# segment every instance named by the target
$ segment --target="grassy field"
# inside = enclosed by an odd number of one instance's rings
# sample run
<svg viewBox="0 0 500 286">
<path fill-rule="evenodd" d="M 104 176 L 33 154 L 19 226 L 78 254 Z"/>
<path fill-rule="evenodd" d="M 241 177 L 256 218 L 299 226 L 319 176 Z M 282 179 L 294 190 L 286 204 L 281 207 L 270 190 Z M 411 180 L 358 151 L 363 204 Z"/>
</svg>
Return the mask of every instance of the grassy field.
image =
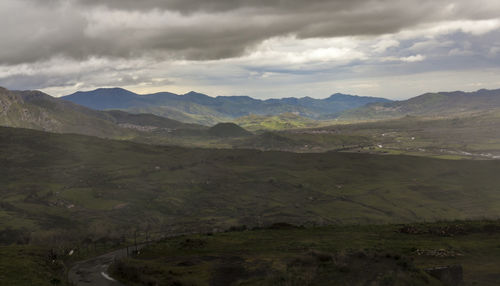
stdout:
<svg viewBox="0 0 500 286">
<path fill-rule="evenodd" d="M 142 250 L 140 255 L 118 262 L 112 267 L 115 277 L 132 285 L 142 285 L 147 282 L 162 285 L 444 285 L 421 270 L 437 266 L 462 265 L 465 285 L 498 285 L 500 278 L 497 266 L 500 261 L 500 223 L 496 221 L 476 221 L 405 225 L 343 226 L 308 228 L 278 227 L 267 229 L 223 233 L 211 235 L 196 235 L 168 239 Z"/>
<path fill-rule="evenodd" d="M 151 229 L 174 232 L 189 230 L 206 231 L 244 224 L 254 226 L 270 224 L 283 221 L 302 225 L 392 223 L 452 219 L 495 218 L 500 216 L 499 183 L 500 161 L 442 160 L 409 156 L 388 156 L 346 153 L 303 154 L 280 152 L 264 152 L 255 150 L 195 149 L 147 145 L 75 135 L 61 135 L 21 129 L 1 128 L 0 133 L 0 197 L 0 229 L 11 229 L 19 231 L 18 237 L 9 236 L 7 243 L 25 240 L 50 242 L 50 236 L 96 240 L 103 237 L 117 238 L 135 231 Z"/>
<path fill-rule="evenodd" d="M 453 159 L 493 159 L 500 158 L 500 135 L 498 127 L 500 123 L 499 111 L 491 111 L 478 114 L 472 114 L 450 118 L 432 118 L 406 117 L 392 120 L 360 123 L 345 123 L 313 128 L 276 131 L 265 133 L 252 138 L 237 141 L 232 145 L 238 148 L 244 147 L 265 150 L 279 150 L 297 152 L 323 152 L 331 150 L 353 152 L 388 154 L 403 154 Z"/>
<path fill-rule="evenodd" d="M 0 285 L 6 285 L 27 286 L 38 285 L 42 286 L 47 285 L 65 285 L 65 265 L 59 260 L 53 260 L 48 249 L 43 247 L 20 245 L 15 246 L 0 246 Z"/>
<path fill-rule="evenodd" d="M 297 153 L 236 149 L 205 149 L 158 146 L 69 134 L 55 134 L 25 129 L 0 128 L 0 245 L 21 244 L 25 246 L 6 246 L 1 250 L 5 257 L 22 256 L 11 265 L 5 262 L 2 267 L 9 274 L 9 268 L 27 262 L 33 270 L 24 277 L 3 275 L 2 279 L 16 282 L 11 285 L 39 284 L 31 281 L 49 281 L 60 273 L 44 260 L 48 248 L 63 253 L 77 248 L 79 257 L 89 255 L 96 246 L 103 250 L 132 240 L 137 231 L 141 237 L 188 232 L 215 232 L 235 226 L 263 227 L 282 222 L 305 226 L 308 230 L 294 229 L 304 235 L 314 226 L 359 224 L 361 233 L 369 225 L 443 220 L 496 218 L 500 217 L 500 179 L 497 175 L 500 171 L 500 162 L 495 160 L 447 160 L 401 155 L 386 156 L 382 155 L 332 152 L 322 153 Z M 346 263 L 359 263 L 348 252 Z M 397 261 L 383 269 L 399 270 Z M 300 252 L 304 259 L 313 259 L 309 252 Z M 312 228 L 314 232 L 329 231 L 330 228 Z M 262 230 L 262 237 L 266 238 L 268 230 Z M 353 228 L 350 237 L 358 237 Z M 369 259 L 377 259 L 371 251 Z M 478 234 L 478 240 L 487 238 Z M 330 252 L 328 248 L 316 250 Z"/>
<path fill-rule="evenodd" d="M 279 115 L 268 116 L 262 115 L 250 115 L 238 118 L 234 122 L 244 128 L 248 130 L 254 131 L 263 130 L 282 130 L 302 128 L 309 128 L 323 126 L 328 124 L 325 122 L 315 120 L 304 117 L 291 113 L 284 113 Z"/>
</svg>

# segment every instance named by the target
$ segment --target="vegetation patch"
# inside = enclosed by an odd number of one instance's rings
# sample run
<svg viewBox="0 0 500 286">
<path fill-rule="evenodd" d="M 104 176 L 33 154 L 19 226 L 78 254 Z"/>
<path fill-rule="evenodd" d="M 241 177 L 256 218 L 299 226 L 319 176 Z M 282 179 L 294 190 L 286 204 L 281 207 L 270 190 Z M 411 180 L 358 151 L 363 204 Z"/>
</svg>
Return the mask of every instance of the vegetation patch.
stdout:
<svg viewBox="0 0 500 286">
<path fill-rule="evenodd" d="M 117 270 L 112 273 L 117 278 L 132 285 L 154 281 L 159 285 L 333 285 L 417 285 L 447 285 L 448 278 L 464 280 L 465 285 L 497 285 L 494 263 L 500 263 L 499 233 L 489 231 L 494 226 L 500 226 L 500 221 L 466 221 L 400 225 L 356 226 L 343 226 L 306 228 L 296 227 L 271 227 L 252 230 L 241 230 L 210 235 L 197 235 L 166 239 L 147 247 L 136 257 L 123 260 L 116 264 L 129 269 L 125 273 L 136 273 L 142 280 L 132 280 Z M 400 232 L 404 228 L 414 228 L 430 230 L 441 229 L 454 229 L 458 226 L 466 231 L 452 237 L 435 231 L 415 232 Z M 187 242 L 197 246 L 186 247 Z"/>
</svg>

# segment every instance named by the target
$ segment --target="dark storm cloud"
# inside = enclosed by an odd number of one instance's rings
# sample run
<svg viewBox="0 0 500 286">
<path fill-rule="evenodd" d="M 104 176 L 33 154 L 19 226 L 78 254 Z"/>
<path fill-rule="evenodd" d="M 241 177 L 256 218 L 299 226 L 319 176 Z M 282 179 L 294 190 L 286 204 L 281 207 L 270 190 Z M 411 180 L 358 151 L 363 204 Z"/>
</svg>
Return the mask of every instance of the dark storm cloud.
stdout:
<svg viewBox="0 0 500 286">
<path fill-rule="evenodd" d="M 423 0 L 418 1 L 410 0 L 310 0 L 306 1 L 302 0 L 144 0 L 140 1 L 134 0 L 76 0 L 80 5 L 89 6 L 105 6 L 113 9 L 128 10 L 149 10 L 153 9 L 177 11 L 185 14 L 200 12 L 214 13 L 231 11 L 245 9 L 253 9 L 265 13 L 281 14 L 310 15 L 319 11 L 332 13 L 334 15 L 340 12 L 348 14 L 355 13 L 363 9 L 367 12 L 371 13 L 384 10 L 396 6 L 398 6 L 406 11 L 401 11 L 403 15 L 418 14 L 421 7 L 430 4 L 428 12 L 434 11 L 438 12 L 449 4 L 457 5 L 454 8 L 454 13 L 460 15 L 475 18 L 494 17 L 498 16 L 498 11 L 491 9 L 482 3 L 470 1 L 444 0 L 435 0 L 433 1 Z"/>
<path fill-rule="evenodd" d="M 378 0 L 316 0 L 312 1 L 294 0 L 262 0 L 252 1 L 236 0 L 198 1 L 175 0 L 166 1 L 156 0 L 49 0 L 4 0 L 0 5 L 0 16 L 7 25 L 2 25 L 0 37 L 0 63 L 5 65 L 34 62 L 57 56 L 69 57 L 79 60 L 94 56 L 99 57 L 134 58 L 144 56 L 197 60 L 205 60 L 229 58 L 240 56 L 259 43 L 271 37 L 293 35 L 302 38 L 373 35 L 391 33 L 419 24 L 441 19 L 489 18 L 492 8 L 470 9 L 471 5 L 460 1 L 405 0 L 400 1 Z M 449 5 L 454 3 L 452 12 Z"/>
<path fill-rule="evenodd" d="M 183 13 L 208 12 L 225 12 L 233 10 L 246 9 L 257 9 L 263 11 L 271 11 L 283 13 L 310 11 L 318 10 L 321 8 L 327 8 L 339 10 L 350 10 L 356 7 L 370 2 L 385 3 L 392 2 L 388 0 L 369 1 L 365 0 L 313 0 L 309 1 L 299 0 L 210 0 L 146 0 L 139 1 L 135 0 L 76 0 L 77 3 L 83 6 L 103 6 L 114 9 L 127 10 L 150 10 L 154 9 L 176 11 Z M 52 3 L 62 3 L 66 0 L 52 0 Z M 46 2 L 46 0 L 34 0 L 38 2 Z"/>
</svg>

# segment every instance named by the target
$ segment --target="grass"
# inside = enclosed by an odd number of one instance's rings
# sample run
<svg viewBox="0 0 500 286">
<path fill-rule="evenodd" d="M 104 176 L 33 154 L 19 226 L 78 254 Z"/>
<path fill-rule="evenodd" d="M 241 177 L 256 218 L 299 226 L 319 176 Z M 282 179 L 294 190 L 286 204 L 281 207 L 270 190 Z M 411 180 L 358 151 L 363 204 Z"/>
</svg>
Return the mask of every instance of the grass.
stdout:
<svg viewBox="0 0 500 286">
<path fill-rule="evenodd" d="M 162 285 L 214 285 L 224 279 L 232 281 L 233 285 L 321 285 L 327 281 L 336 285 L 365 285 L 376 282 L 380 285 L 442 285 L 436 280 L 420 271 L 428 267 L 458 264 L 463 266 L 465 285 L 497 285 L 499 277 L 496 266 L 500 261 L 500 248 L 498 242 L 500 235 L 500 223 L 496 221 L 469 221 L 467 222 L 445 222 L 429 224 L 397 225 L 361 225 L 303 228 L 262 229 L 247 231 L 220 233 L 212 235 L 198 235 L 168 239 L 144 249 L 138 257 L 130 258 L 115 264 L 113 268 L 116 277 L 132 285 L 146 281 L 154 281 Z M 414 233 L 401 232 L 405 228 L 418 230 Z"/>
<path fill-rule="evenodd" d="M 56 238 L 61 232 L 71 233 L 77 245 L 89 236 L 93 241 L 103 237 L 130 237 L 135 230 L 159 230 L 173 232 L 181 230 L 203 231 L 243 224 L 257 226 L 282 221 L 307 225 L 393 223 L 452 219 L 495 218 L 500 216 L 500 196 L 498 192 L 500 163 L 495 161 L 443 160 L 401 155 L 388 156 L 346 153 L 303 154 L 280 152 L 265 152 L 253 150 L 199 149 L 147 145 L 82 136 L 53 134 L 29 130 L 2 128 L 0 132 L 0 148 L 6 152 L 0 152 L 0 170 L 5 176 L 0 177 L 1 217 L 0 226 L 24 231 L 35 238 L 39 232 L 52 232 Z"/>
<path fill-rule="evenodd" d="M 23 243 L 42 245 L 42 249 L 56 248 L 62 253 L 68 249 L 90 249 L 97 244 L 111 245 L 117 241 L 131 241 L 135 232 L 161 235 L 192 231 L 205 233 L 228 228 L 235 225 L 264 226 L 283 221 L 305 226 L 338 225 L 338 229 L 343 229 L 343 225 L 360 224 L 360 231 L 353 229 L 342 236 L 345 240 L 364 241 L 366 225 L 444 220 L 494 218 L 500 217 L 500 196 L 498 192 L 500 165 L 498 161 L 447 160 L 401 155 L 386 156 L 370 154 L 329 152 L 320 154 L 231 149 L 192 149 L 168 146 L 157 146 L 68 134 L 54 134 L 24 129 L 0 128 L 0 227 L 2 244 Z M 326 252 L 336 258 L 336 249 L 323 248 L 324 241 L 316 237 L 329 237 L 321 228 L 302 230 L 303 240 L 295 242 L 298 248 L 297 259 L 308 261 L 316 259 L 309 253 L 309 249 Z M 288 269 L 290 256 L 271 263 L 272 269 L 277 269 L 276 279 L 314 279 L 295 276 L 284 271 Z M 488 268 L 494 266 L 480 260 L 491 255 L 485 250 L 475 251 L 474 244 L 489 238 L 479 234 L 475 241 L 467 242 L 478 264 Z M 43 263 L 33 267 L 37 272 L 18 279 L 47 279 L 48 273 Z M 344 262 L 356 269 L 361 262 L 348 252 Z M 387 263 L 381 271 L 400 271 L 397 262 Z M 269 262 L 275 258 L 264 255 L 252 258 Z M 270 246 L 276 238 L 262 230 Z M 18 261 L 37 261 L 37 256 L 22 258 Z M 397 241 L 382 237 L 398 250 Z M 221 248 L 238 252 L 237 248 L 222 244 Z M 454 246 L 454 240 L 443 241 L 454 247 L 463 247 L 467 244 Z M 376 255 L 370 252 L 369 259 L 377 259 Z M 353 243 L 349 248 L 363 247 Z M 311 267 L 322 266 L 315 261 Z M 436 249 L 447 244 L 435 244 Z M 225 260 L 221 264 L 233 263 Z"/>
<path fill-rule="evenodd" d="M 291 113 L 285 113 L 278 115 L 250 115 L 238 118 L 233 121 L 237 124 L 248 130 L 254 131 L 263 130 L 281 130 L 303 128 L 318 127 L 326 124 L 325 122 L 313 120 L 302 116 Z"/>
<path fill-rule="evenodd" d="M 255 148 L 263 150 L 279 150 L 297 152 L 323 152 L 331 150 L 353 152 L 390 154 L 402 154 L 455 159 L 461 158 L 476 159 L 492 159 L 500 155 L 500 135 L 497 128 L 500 123 L 497 110 L 478 114 L 469 114 L 453 118 L 431 118 L 407 117 L 382 121 L 358 123 L 347 123 L 304 129 L 299 129 L 280 131 L 273 131 L 272 136 L 267 133 L 240 142 L 232 143 L 236 147 L 242 147 Z"/>
<path fill-rule="evenodd" d="M 3 259 L 0 259 L 0 285 L 6 285 L 27 286 L 38 285 L 42 286 L 47 285 L 65 285 L 65 265 L 58 260 L 53 262 L 49 255 L 49 252 L 46 248 L 30 246 L 0 246 L 0 255 Z"/>
</svg>

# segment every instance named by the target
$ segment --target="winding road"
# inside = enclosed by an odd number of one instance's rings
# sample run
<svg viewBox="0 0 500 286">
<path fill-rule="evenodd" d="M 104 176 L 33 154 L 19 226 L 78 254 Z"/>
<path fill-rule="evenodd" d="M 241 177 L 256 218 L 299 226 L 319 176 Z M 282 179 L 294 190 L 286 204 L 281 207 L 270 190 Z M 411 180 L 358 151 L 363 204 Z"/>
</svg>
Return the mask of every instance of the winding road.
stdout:
<svg viewBox="0 0 500 286">
<path fill-rule="evenodd" d="M 107 253 L 103 255 L 82 261 L 78 262 L 72 266 L 68 273 L 68 280 L 76 286 L 87 286 L 91 285 L 100 286 L 125 286 L 125 285 L 111 278 L 107 272 L 109 265 L 114 262 L 115 259 L 119 259 L 127 257 L 127 247 L 122 249 Z M 145 245 L 137 245 L 138 250 Z M 129 251 L 132 252 L 133 247 L 129 247 Z"/>
</svg>

